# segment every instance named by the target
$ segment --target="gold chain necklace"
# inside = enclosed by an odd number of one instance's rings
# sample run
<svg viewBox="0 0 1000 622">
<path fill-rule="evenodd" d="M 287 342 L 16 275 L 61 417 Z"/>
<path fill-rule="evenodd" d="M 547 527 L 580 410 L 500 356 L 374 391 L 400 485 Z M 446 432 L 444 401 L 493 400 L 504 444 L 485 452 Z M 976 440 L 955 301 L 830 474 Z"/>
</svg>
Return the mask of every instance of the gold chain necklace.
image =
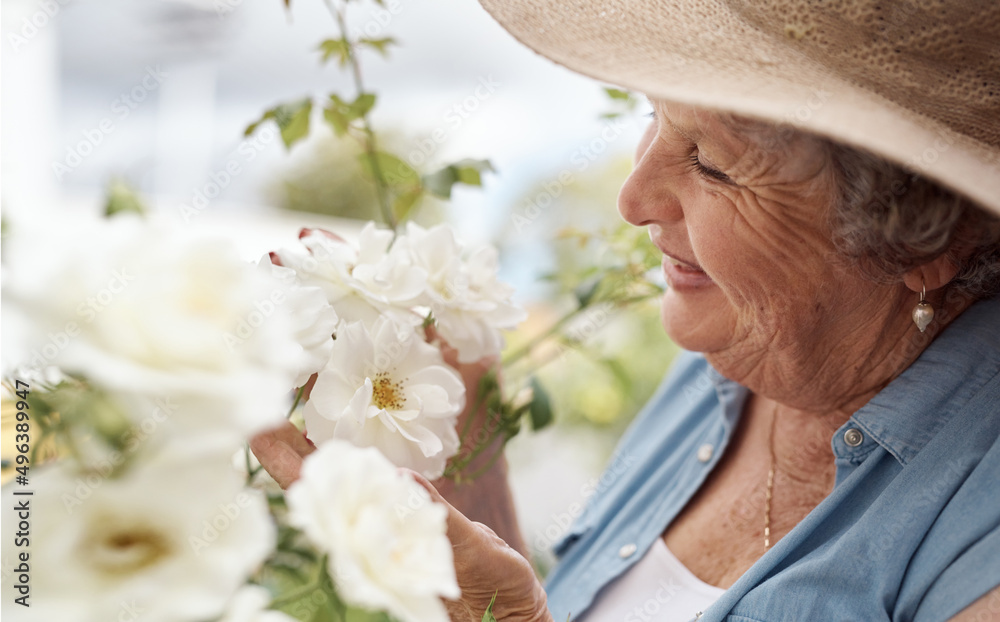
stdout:
<svg viewBox="0 0 1000 622">
<path fill-rule="evenodd" d="M 773 487 L 776 459 L 775 461 L 774 438 L 778 409 L 778 405 L 776 401 L 772 418 L 769 442 L 770 464 L 767 480 L 764 515 L 764 529 L 763 531 L 765 552 L 770 548 L 770 520 L 771 504 L 773 493 Z"/>
</svg>

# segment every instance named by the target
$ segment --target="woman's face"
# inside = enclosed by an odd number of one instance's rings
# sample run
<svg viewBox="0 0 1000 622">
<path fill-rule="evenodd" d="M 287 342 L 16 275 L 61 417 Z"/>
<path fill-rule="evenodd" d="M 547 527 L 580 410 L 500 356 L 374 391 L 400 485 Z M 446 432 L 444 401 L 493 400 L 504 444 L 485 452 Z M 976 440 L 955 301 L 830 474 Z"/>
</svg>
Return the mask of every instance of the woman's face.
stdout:
<svg viewBox="0 0 1000 622">
<path fill-rule="evenodd" d="M 669 287 L 662 300 L 662 321 L 668 335 L 683 348 L 703 352 L 720 371 L 734 379 L 752 372 L 764 355 L 779 351 L 822 356 L 835 350 L 839 339 L 852 330 L 851 322 L 865 321 L 864 315 L 887 310 L 885 291 L 864 280 L 859 272 L 837 261 L 827 216 L 837 191 L 826 151 L 817 139 L 797 133 L 780 134 L 778 129 L 724 122 L 716 113 L 660 101 L 652 101 L 655 117 L 637 149 L 635 169 L 619 193 L 619 211 L 630 224 L 647 227 L 652 241 L 664 253 L 663 268 Z"/>
</svg>

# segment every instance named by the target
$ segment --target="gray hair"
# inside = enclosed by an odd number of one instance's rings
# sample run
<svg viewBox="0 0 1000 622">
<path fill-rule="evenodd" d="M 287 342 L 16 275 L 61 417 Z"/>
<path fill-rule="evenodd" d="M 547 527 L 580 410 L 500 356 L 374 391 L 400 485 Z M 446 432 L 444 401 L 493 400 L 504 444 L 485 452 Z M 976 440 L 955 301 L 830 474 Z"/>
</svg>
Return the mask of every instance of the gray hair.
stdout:
<svg viewBox="0 0 1000 622">
<path fill-rule="evenodd" d="M 970 200 L 934 182 L 872 154 L 826 140 L 841 196 L 834 203 L 831 215 L 835 242 L 843 255 L 860 267 L 867 276 L 879 282 L 898 282 L 905 273 L 920 265 L 946 254 L 958 268 L 958 273 L 948 287 L 974 299 L 990 298 L 1000 294 L 1000 217 L 986 211 Z"/>
</svg>

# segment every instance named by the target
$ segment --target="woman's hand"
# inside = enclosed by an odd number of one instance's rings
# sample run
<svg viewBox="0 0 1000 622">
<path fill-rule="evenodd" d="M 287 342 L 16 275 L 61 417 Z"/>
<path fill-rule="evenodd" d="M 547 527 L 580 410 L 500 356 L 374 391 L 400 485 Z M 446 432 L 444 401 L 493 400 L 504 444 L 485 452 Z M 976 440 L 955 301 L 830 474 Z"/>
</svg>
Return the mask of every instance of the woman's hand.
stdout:
<svg viewBox="0 0 1000 622">
<path fill-rule="evenodd" d="M 499 359 L 495 357 L 487 357 L 470 364 L 459 363 L 456 351 L 442 340 L 440 345 L 444 361 L 459 372 L 466 388 L 466 407 L 456 423 L 459 433 L 466 432 L 459 453 L 448 462 L 465 461 L 480 444 L 489 443 L 476 457 L 469 461 L 456 479 L 444 477 L 434 481 L 433 485 L 442 496 L 461 513 L 475 521 L 486 524 L 507 543 L 522 555 L 527 555 L 527 548 L 518 526 L 514 504 L 507 477 L 507 463 L 502 455 L 497 458 L 496 454 L 503 451 L 503 435 L 499 433 L 497 420 L 491 417 L 486 398 L 476 407 L 481 398 L 478 394 L 481 380 L 489 372 L 496 371 L 500 383 Z M 427 328 L 427 340 L 432 343 L 439 338 L 433 328 Z M 479 473 L 474 481 L 462 481 L 461 477 L 470 473 Z"/>
<path fill-rule="evenodd" d="M 428 491 L 433 500 L 443 505 L 448 511 L 447 522 L 448 536 L 452 543 L 456 574 L 462 595 L 459 601 L 445 601 L 452 622 L 479 622 L 495 593 L 497 594 L 493 609 L 495 617 L 506 622 L 551 622 L 552 618 L 547 609 L 545 593 L 529 562 L 506 543 L 491 529 L 481 523 L 471 521 L 444 499 L 431 483 L 415 472 L 407 471 Z M 287 423 L 280 427 L 254 437 L 251 442 L 251 447 L 260 462 L 283 489 L 298 479 L 304 458 L 315 449 L 292 424 Z"/>
<path fill-rule="evenodd" d="M 286 421 L 281 426 L 257 435 L 250 440 L 250 447 L 262 466 L 281 487 L 285 489 L 298 479 L 304 458 L 316 449 L 294 425 Z"/>
<path fill-rule="evenodd" d="M 462 595 L 459 601 L 445 601 L 452 622 L 479 622 L 495 593 L 497 595 L 492 609 L 496 619 L 506 622 L 551 622 L 552 618 L 547 608 L 545 593 L 529 562 L 484 524 L 471 521 L 444 499 L 431 483 L 417 473 L 409 471 L 416 481 L 428 491 L 432 499 L 448 509 L 447 525 L 448 536 L 452 543 L 456 573 Z"/>
<path fill-rule="evenodd" d="M 498 366 L 496 358 L 485 358 L 472 364 L 460 364 L 457 359 L 457 352 L 441 340 L 440 347 L 445 361 L 460 373 L 466 388 L 466 408 L 457 421 L 458 432 L 467 431 L 462 447 L 452 461 L 463 460 L 478 446 L 492 439 L 487 447 L 467 464 L 462 474 L 481 472 L 474 481 L 458 484 L 448 477 L 435 480 L 434 485 L 446 499 L 462 513 L 474 520 L 487 524 L 505 541 L 518 552 L 526 555 L 527 549 L 517 524 L 513 501 L 507 480 L 507 464 L 502 455 L 494 461 L 495 454 L 503 450 L 503 438 L 497 432 L 495 420 L 490 418 L 486 400 L 476 409 L 480 381 L 486 373 Z M 273 477 L 282 488 L 286 488 L 297 479 L 303 459 L 315 449 L 312 445 L 292 424 L 286 422 L 279 427 L 255 436 L 250 443 L 251 448 L 264 469 Z M 315 374 L 304 387 L 303 400 L 307 399 L 316 378 Z M 440 339 L 432 328 L 428 328 L 426 337 L 430 343 Z M 492 466 L 484 472 L 480 471 L 493 460 Z"/>
</svg>

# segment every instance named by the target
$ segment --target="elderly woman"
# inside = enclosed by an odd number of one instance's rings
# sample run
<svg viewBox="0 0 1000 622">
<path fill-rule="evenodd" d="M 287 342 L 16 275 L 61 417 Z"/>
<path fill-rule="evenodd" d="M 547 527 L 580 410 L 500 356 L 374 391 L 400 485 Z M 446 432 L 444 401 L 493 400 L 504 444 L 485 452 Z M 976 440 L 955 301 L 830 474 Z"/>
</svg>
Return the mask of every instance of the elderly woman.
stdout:
<svg viewBox="0 0 1000 622">
<path fill-rule="evenodd" d="M 685 353 L 621 442 L 614 474 L 556 548 L 560 560 L 543 589 L 523 558 L 501 464 L 472 489 L 438 483 L 453 506 L 448 525 L 464 597 L 450 608 L 454 620 L 478 620 L 495 591 L 498 620 L 672 621 L 703 620 L 992 620 L 1000 612 L 1000 222 L 1000 9 L 992 2 L 917 3 L 900 1 L 829 3 L 674 0 L 591 1 L 483 0 L 484 5 L 516 37 L 540 53 L 585 74 L 647 93 L 654 112 L 617 205 L 626 221 L 645 228 L 664 256 L 663 326 Z M 285 480 L 294 476 L 298 456 L 272 439 L 256 444 L 267 466 Z"/>
</svg>

